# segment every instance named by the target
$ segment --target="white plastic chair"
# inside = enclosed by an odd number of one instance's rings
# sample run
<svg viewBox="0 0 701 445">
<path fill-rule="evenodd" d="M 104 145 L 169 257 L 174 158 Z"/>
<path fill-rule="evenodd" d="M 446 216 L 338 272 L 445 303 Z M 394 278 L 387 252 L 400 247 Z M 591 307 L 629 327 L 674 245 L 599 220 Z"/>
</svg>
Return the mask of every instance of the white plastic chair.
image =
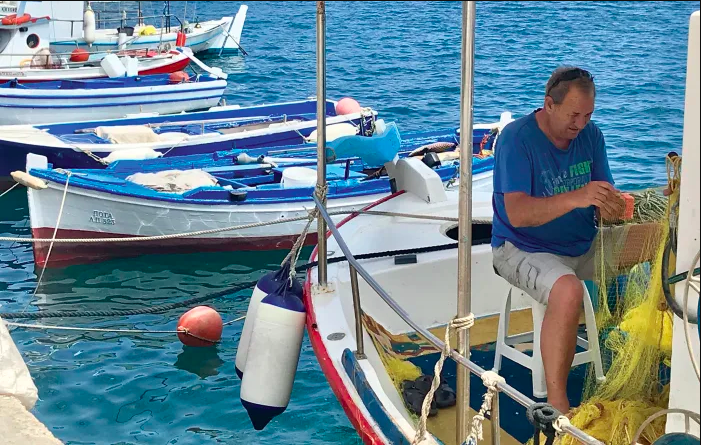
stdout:
<svg viewBox="0 0 701 445">
<path fill-rule="evenodd" d="M 493 370 L 498 373 L 501 367 L 502 357 L 506 357 L 518 363 L 532 371 L 533 397 L 546 398 L 547 394 L 545 375 L 540 347 L 540 332 L 546 309 L 546 306 L 539 303 L 529 297 L 527 299 L 532 302 L 533 331 L 512 336 L 508 336 L 509 324 L 511 309 L 511 294 L 513 287 L 509 291 L 499 321 Z M 584 305 L 585 323 L 588 340 L 577 335 L 577 345 L 585 350 L 575 354 L 572 367 L 587 363 L 594 363 L 597 380 L 601 382 L 605 380 L 602 363 L 594 311 L 590 296 L 586 287 L 583 282 L 584 292 Z M 515 346 L 531 342 L 533 346 L 532 357 L 518 350 Z"/>
</svg>

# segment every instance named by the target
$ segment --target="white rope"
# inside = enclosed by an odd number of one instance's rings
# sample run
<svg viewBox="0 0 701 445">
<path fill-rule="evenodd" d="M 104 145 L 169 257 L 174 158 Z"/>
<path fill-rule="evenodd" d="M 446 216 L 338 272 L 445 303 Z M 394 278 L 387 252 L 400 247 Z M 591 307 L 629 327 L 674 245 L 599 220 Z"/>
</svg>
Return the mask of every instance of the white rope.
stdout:
<svg viewBox="0 0 701 445">
<path fill-rule="evenodd" d="M 40 286 L 46 269 L 49 262 L 50 257 L 54 243 L 56 239 L 57 232 L 59 228 L 62 215 L 64 208 L 71 172 L 65 172 L 66 176 L 66 180 L 64 188 L 61 202 L 55 228 L 52 236 L 44 265 L 41 272 L 36 286 L 32 295 L 32 298 L 36 297 L 36 294 Z M 23 311 L 27 309 L 29 302 L 28 302 Z M 31 299 L 28 301 L 32 301 Z"/>
<path fill-rule="evenodd" d="M 469 315 L 463 318 L 455 318 L 451 320 L 445 330 L 444 342 L 444 346 L 441 352 L 441 355 L 434 368 L 434 375 L 431 386 L 423 401 L 420 420 L 417 432 L 412 442 L 412 445 L 418 444 L 424 437 L 426 433 L 426 423 L 430 410 L 431 403 L 435 392 L 438 388 L 440 384 L 440 376 L 445 359 L 451 354 L 450 338 L 450 334 L 453 329 L 457 332 L 471 328 L 474 324 L 474 314 L 470 313 Z"/>
<path fill-rule="evenodd" d="M 314 209 L 308 212 L 308 221 L 305 227 L 290 251 L 281 264 L 283 265 L 288 261 L 292 260 L 290 264 L 290 268 L 289 279 L 290 283 L 295 279 L 296 273 L 296 266 L 309 230 L 313 221 L 318 217 L 320 213 L 318 207 L 315 206 Z M 315 193 L 321 202 L 325 202 L 328 189 L 328 185 L 324 184 L 323 186 L 316 184 Z"/>
<path fill-rule="evenodd" d="M 230 231 L 242 230 L 279 224 L 295 222 L 309 219 L 309 215 L 299 217 L 280 219 L 271 221 L 254 223 L 243 225 L 174 234 L 161 235 L 146 237 L 135 236 L 131 237 L 101 238 L 72 239 L 34 238 L 0 237 L 0 242 L 13 242 L 42 243 L 51 242 L 68 244 L 75 243 L 106 243 L 155 241 L 212 234 Z M 329 212 L 331 216 L 357 213 L 360 215 L 364 214 L 373 215 L 402 217 L 419 219 L 456 222 L 458 218 L 436 216 L 375 211 L 371 210 L 365 211 L 342 210 Z M 483 219 L 473 218 L 472 222 L 481 223 L 491 223 L 492 221 L 488 219 Z"/>
<path fill-rule="evenodd" d="M 481 377 L 484 384 L 487 388 L 487 392 L 484 397 L 484 400 L 479 412 L 473 417 L 472 421 L 471 430 L 465 442 L 469 444 L 476 444 L 478 440 L 483 440 L 483 431 L 482 424 L 485 419 L 487 414 L 491 412 L 492 405 L 494 397 L 498 397 L 498 389 L 497 385 L 500 383 L 505 383 L 505 379 L 494 371 L 486 371 Z"/>
<path fill-rule="evenodd" d="M 7 194 L 15 188 L 20 185 L 20 183 L 16 183 L 13 185 L 7 190 L 1 194 L 0 193 L 0 198 L 1 198 Z"/>
<path fill-rule="evenodd" d="M 557 433 L 560 434 L 564 434 L 566 428 L 571 427 L 570 419 L 568 418 L 564 415 L 560 415 L 553 423 L 554 428 Z"/>
</svg>

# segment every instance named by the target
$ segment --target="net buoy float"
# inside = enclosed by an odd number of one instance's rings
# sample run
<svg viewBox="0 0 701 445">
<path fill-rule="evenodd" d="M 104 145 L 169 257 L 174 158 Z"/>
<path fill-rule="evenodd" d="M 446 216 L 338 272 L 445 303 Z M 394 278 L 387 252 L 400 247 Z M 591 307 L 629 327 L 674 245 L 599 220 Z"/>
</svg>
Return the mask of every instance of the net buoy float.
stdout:
<svg viewBox="0 0 701 445">
<path fill-rule="evenodd" d="M 285 411 L 289 403 L 300 354 L 306 317 L 304 304 L 297 295 L 292 294 L 286 282 L 277 290 L 269 294 L 263 299 L 258 307 L 250 339 L 249 348 L 240 390 L 240 400 L 256 430 L 262 430 L 272 419 Z"/>
<path fill-rule="evenodd" d="M 189 81 L 189 76 L 186 72 L 182 71 L 178 71 L 171 73 L 169 76 L 169 83 L 174 84 L 176 84 Z"/>
<path fill-rule="evenodd" d="M 349 114 L 358 113 L 362 110 L 359 104 L 355 99 L 348 97 L 344 97 L 338 101 L 335 108 L 337 115 L 345 115 Z"/>
<path fill-rule="evenodd" d="M 197 306 L 182 315 L 178 322 L 177 331 L 188 331 L 186 332 L 178 332 L 178 337 L 183 344 L 188 346 L 201 347 L 211 346 L 216 343 L 221 339 L 223 324 L 221 317 L 217 311 L 207 306 Z"/>
<path fill-rule="evenodd" d="M 289 284 L 290 263 L 286 262 L 279 270 L 270 272 L 259 279 L 251 296 L 244 323 L 238 345 L 235 362 L 235 371 L 239 378 L 243 378 L 253 326 L 255 321 L 258 308 L 263 299 L 280 288 L 285 283 Z M 301 301 L 303 290 L 301 284 L 295 279 L 287 290 L 289 294 L 296 295 Z"/>
<path fill-rule="evenodd" d="M 75 62 L 86 62 L 89 60 L 90 54 L 87 50 L 80 48 L 76 48 L 71 52 L 70 61 Z"/>
</svg>

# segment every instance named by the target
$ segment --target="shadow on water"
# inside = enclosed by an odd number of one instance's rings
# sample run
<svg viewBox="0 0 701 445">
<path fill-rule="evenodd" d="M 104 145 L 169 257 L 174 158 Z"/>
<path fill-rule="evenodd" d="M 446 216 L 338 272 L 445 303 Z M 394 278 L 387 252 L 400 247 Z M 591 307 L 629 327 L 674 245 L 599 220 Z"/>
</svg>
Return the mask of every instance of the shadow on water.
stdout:
<svg viewBox="0 0 701 445">
<path fill-rule="evenodd" d="M 203 379 L 214 376 L 219 375 L 219 368 L 226 363 L 220 358 L 217 346 L 209 347 L 192 347 L 184 345 L 182 352 L 178 354 L 177 359 L 174 365 L 177 368 L 189 372 L 198 376 Z"/>
</svg>

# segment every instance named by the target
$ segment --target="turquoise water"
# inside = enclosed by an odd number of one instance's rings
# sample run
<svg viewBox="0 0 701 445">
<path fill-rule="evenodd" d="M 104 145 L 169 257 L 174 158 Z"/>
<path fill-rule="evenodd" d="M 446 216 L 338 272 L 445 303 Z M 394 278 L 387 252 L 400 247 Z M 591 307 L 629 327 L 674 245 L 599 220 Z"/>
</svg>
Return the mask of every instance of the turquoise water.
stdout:
<svg viewBox="0 0 701 445">
<path fill-rule="evenodd" d="M 33 412 L 59 439 L 72 444 L 160 444 L 271 443 L 354 444 L 360 441 L 324 379 L 311 348 L 305 338 L 290 407 L 262 432 L 254 431 L 238 399 L 240 382 L 233 371 L 240 324 L 225 327 L 222 344 L 209 350 L 184 348 L 173 334 L 118 335 L 14 330 L 12 334 L 30 369 L 41 396 Z M 539 106 L 548 74 L 560 63 L 579 64 L 593 72 L 598 86 L 597 108 L 594 117 L 606 136 L 613 175 L 621 188 L 630 189 L 662 185 L 666 178 L 663 156 L 670 150 L 681 150 L 688 19 L 699 2 L 611 3 L 521 3 L 479 2 L 477 8 L 475 80 L 475 121 L 494 121 L 507 109 L 518 117 Z M 328 97 L 350 96 L 380 111 L 386 120 L 396 119 L 401 130 L 418 130 L 431 125 L 454 126 L 459 120 L 460 64 L 460 4 L 456 2 L 327 2 Z M 253 279 L 274 268 L 285 252 L 153 256 L 47 271 L 35 297 L 31 297 L 40 271 L 34 268 L 30 246 L 0 244 L 0 311 L 137 308 L 185 299 Z M 315 6 L 313 2 L 251 2 L 241 44 L 250 55 L 206 60 L 230 73 L 226 103 L 243 105 L 302 99 L 315 94 Z M 181 310 L 163 314 L 121 318 L 45 320 L 46 324 L 157 330 L 175 329 Z M 0 235 L 29 235 L 25 192 L 15 191 L 0 199 Z M 243 292 L 211 302 L 228 321 L 246 310 L 248 293 Z M 202 20 L 236 13 L 238 2 L 198 2 L 197 12 Z M 176 13 L 184 6 L 172 1 Z"/>
</svg>

